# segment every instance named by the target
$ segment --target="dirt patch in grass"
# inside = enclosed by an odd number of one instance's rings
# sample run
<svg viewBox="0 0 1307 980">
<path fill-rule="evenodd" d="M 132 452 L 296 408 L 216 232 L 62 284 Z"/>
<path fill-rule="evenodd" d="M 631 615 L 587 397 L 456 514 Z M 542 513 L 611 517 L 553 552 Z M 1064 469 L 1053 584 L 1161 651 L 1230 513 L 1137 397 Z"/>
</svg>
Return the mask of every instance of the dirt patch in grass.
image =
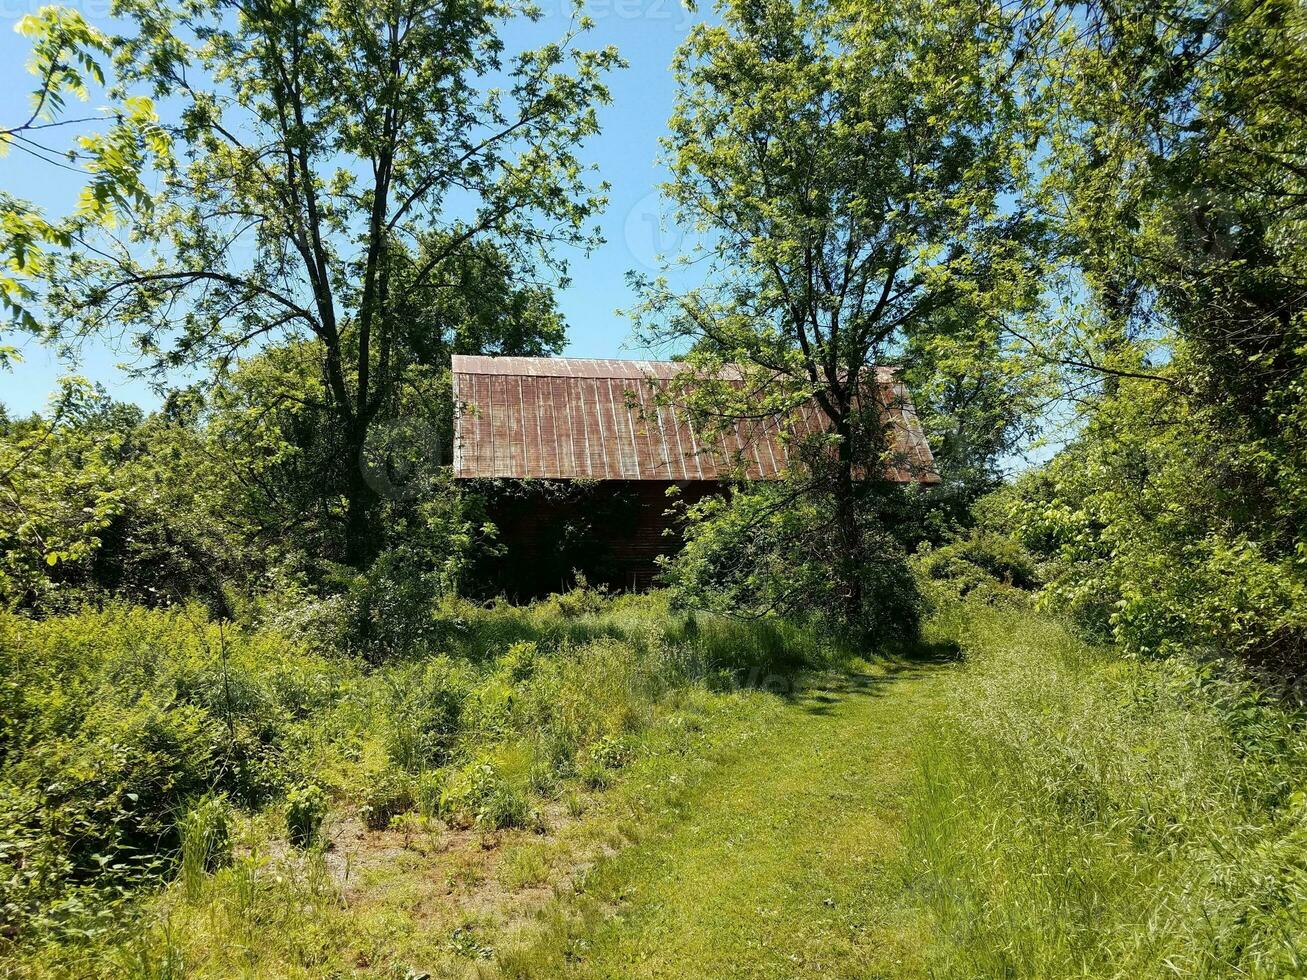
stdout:
<svg viewBox="0 0 1307 980">
<path fill-rule="evenodd" d="M 442 821 L 417 818 L 404 826 L 378 831 L 368 830 L 356 815 L 339 818 L 323 829 L 327 842 L 324 859 L 343 906 L 363 916 L 375 911 L 385 912 L 400 902 L 408 909 L 407 929 L 442 928 L 452 919 L 475 924 L 481 933 L 513 932 L 561 894 L 574 890 L 598 860 L 617 851 L 609 833 L 582 826 L 584 820 L 602 820 L 603 802 L 588 799 L 585 816 L 574 816 L 560 800 L 541 806 L 543 830 L 489 830 L 448 825 Z"/>
</svg>

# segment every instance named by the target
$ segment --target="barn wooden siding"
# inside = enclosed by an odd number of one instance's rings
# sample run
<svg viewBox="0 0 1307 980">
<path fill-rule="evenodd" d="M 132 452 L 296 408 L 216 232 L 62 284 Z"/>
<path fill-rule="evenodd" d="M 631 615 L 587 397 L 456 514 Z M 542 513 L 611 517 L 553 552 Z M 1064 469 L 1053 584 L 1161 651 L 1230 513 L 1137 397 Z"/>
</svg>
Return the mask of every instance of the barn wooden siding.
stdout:
<svg viewBox="0 0 1307 980">
<path fill-rule="evenodd" d="M 826 419 L 815 402 L 802 405 L 786 419 L 741 420 L 722 445 L 706 446 L 687 411 L 656 399 L 657 388 L 686 368 L 675 362 L 562 358 L 456 356 L 452 359 L 455 409 L 454 474 L 460 478 L 523 478 L 643 481 L 724 481 L 741 474 L 753 479 L 780 479 L 790 464 L 790 441 L 826 432 Z M 932 457 L 907 390 L 890 369 L 879 368 L 876 375 L 878 397 L 886 416 L 891 451 L 885 476 L 895 482 L 938 482 Z"/>
<path fill-rule="evenodd" d="M 498 529 L 500 542 L 508 547 L 506 556 L 491 565 L 495 588 L 515 600 L 524 601 L 571 587 L 576 570 L 584 573 L 589 583 L 616 591 L 642 591 L 652 586 L 658 569 L 657 557 L 680 550 L 681 542 L 679 523 L 667 490 L 674 484 L 664 481 L 626 481 L 594 484 L 594 492 L 571 498 L 545 494 L 513 504 L 491 499 L 489 515 Z M 724 491 L 721 485 L 707 480 L 679 484 L 675 504 L 689 506 Z M 563 541 L 575 542 L 577 522 L 599 530 L 604 550 L 581 557 L 571 552 Z M 629 506 L 605 507 L 606 500 L 624 499 Z M 559 533 L 565 524 L 574 528 L 569 534 Z"/>
</svg>

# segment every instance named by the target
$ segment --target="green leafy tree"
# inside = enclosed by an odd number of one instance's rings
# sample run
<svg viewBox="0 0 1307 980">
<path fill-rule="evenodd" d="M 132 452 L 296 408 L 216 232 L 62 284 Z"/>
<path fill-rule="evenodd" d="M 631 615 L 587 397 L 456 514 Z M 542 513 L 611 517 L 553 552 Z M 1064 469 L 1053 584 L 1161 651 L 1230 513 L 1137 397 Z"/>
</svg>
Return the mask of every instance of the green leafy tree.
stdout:
<svg viewBox="0 0 1307 980">
<path fill-rule="evenodd" d="M 1307 121 L 1302 113 L 1301 80 L 1307 72 L 1307 10 L 1294 1 L 1047 3 L 1026 5 L 1014 37 L 1015 83 L 1029 99 L 1045 147 L 1042 204 L 1054 238 L 1065 304 L 1027 339 L 1033 351 L 1060 370 L 1065 409 L 1074 410 L 1073 440 L 1047 468 L 1020 483 L 1010 513 L 1020 534 L 1055 560 L 1054 597 L 1075 609 L 1084 622 L 1137 650 L 1162 653 L 1202 648 L 1240 654 L 1284 674 L 1300 674 L 1307 665 L 1302 544 L 1307 515 L 1304 472 L 1307 315 Z"/>
<path fill-rule="evenodd" d="M 216 385 L 204 416 L 214 452 L 225 461 L 219 476 L 225 509 L 261 548 L 275 550 L 285 559 L 304 554 L 339 562 L 346 556 L 349 468 L 358 466 L 378 497 L 377 548 L 390 546 L 430 494 L 447 492 L 439 470 L 452 461 L 453 405 L 450 368 L 452 353 L 543 355 L 560 351 L 566 330 L 546 283 L 514 282 L 500 252 L 490 241 L 471 243 L 449 267 L 450 287 L 427 297 L 401 289 L 396 313 L 399 333 L 392 346 L 392 381 L 372 423 L 369 441 L 361 457 L 351 457 L 342 432 L 317 397 L 320 388 L 319 347 L 307 339 L 270 346 L 244 359 Z M 423 251 L 415 259 L 404 255 L 400 280 L 420 265 Z"/>
<path fill-rule="evenodd" d="M 223 496 L 224 480 L 231 468 L 200 422 L 200 401 L 188 392 L 172 396 L 160 411 L 146 415 L 134 406 L 115 402 L 80 380 L 69 380 L 46 414 L 0 423 L 0 594 L 5 604 L 43 615 L 111 598 L 159 607 L 198 597 L 218 612 L 227 610 L 226 588 L 246 586 L 263 563 L 249 544 L 253 537 Z"/>
<path fill-rule="evenodd" d="M 679 93 L 665 145 L 673 178 L 665 190 L 700 243 L 693 260 L 708 272 L 701 287 L 676 291 L 667 278 L 644 280 L 643 326 L 651 340 L 690 346 L 698 370 L 685 386 L 702 417 L 726 421 L 788 412 L 814 398 L 829 424 L 830 438 L 808 455 L 812 490 L 833 496 L 834 573 L 850 619 L 863 615 L 864 597 L 860 570 L 868 563 L 861 503 L 884 493 L 872 485 L 887 445 L 868 382 L 875 365 L 900 355 L 950 308 L 966 307 L 981 325 L 1032 307 L 1037 291 L 1027 243 L 1036 229 L 1004 200 L 1020 190 L 1027 148 L 1020 130 L 1023 108 L 1006 83 L 1010 35 L 1000 4 L 869 4 L 830 0 L 721 0 L 716 21 L 695 27 L 674 61 Z M 727 363 L 744 365 L 742 383 L 712 383 Z M 982 356 L 999 360 L 1013 352 L 998 342 Z"/>
<path fill-rule="evenodd" d="M 980 498 L 1004 484 L 1017 456 L 1041 433 L 1043 411 L 1057 391 L 1055 374 L 1026 351 L 1014 348 L 1011 317 L 986 317 L 963 301 L 934 313 L 927 325 L 908 338 L 903 354 L 904 375 L 930 447 L 940 483 L 912 500 L 914 513 L 906 514 L 905 541 L 911 547 L 923 541 L 936 543 L 973 522 L 972 507 Z"/>
<path fill-rule="evenodd" d="M 662 559 L 664 579 L 674 599 L 687 605 L 755 616 L 780 615 L 821 628 L 844 632 L 853 624 L 869 639 L 913 638 L 923 603 L 901 545 L 883 521 L 883 508 L 863 499 L 857 510 L 859 532 L 867 554 L 855 571 L 856 585 L 865 601 L 851 624 L 847 600 L 848 582 L 830 574 L 846 558 L 838 552 L 843 539 L 835 531 L 838 517 L 831 494 L 814 493 L 807 483 L 762 482 L 738 487 L 730 497 L 710 496 L 690 506 L 683 549 L 671 560 Z"/>
<path fill-rule="evenodd" d="M 174 140 L 176 160 L 160 168 L 160 187 L 151 210 L 134 213 L 130 241 L 107 236 L 90 247 L 77 242 L 45 271 L 45 298 L 57 315 L 52 333 L 67 337 L 131 329 L 145 368 L 157 371 L 216 362 L 220 369 L 254 345 L 304 339 L 314 354 L 313 388 L 292 393 L 326 418 L 344 456 L 346 558 L 363 566 L 375 552 L 378 493 L 359 464 L 405 366 L 401 354 L 409 311 L 441 307 L 443 297 L 465 285 L 469 264 L 492 255 L 510 283 L 533 283 L 566 275 L 560 245 L 588 246 L 596 240 L 588 225 L 603 201 L 575 153 L 597 129 L 595 106 L 608 100 L 603 75 L 620 63 L 616 51 L 578 49 L 584 17 L 560 41 L 509 56 L 499 29 L 518 9 L 493 0 L 457 5 L 411 0 L 362 5 L 338 0 L 241 5 L 205 1 L 180 8 L 157 0 L 129 0 L 119 13 L 136 31 L 116 41 L 116 67 L 125 92 L 145 89 L 178 107 L 176 117 L 161 124 Z"/>
<path fill-rule="evenodd" d="M 142 178 L 143 169 L 153 160 L 167 161 L 171 150 L 167 132 L 158 127 L 152 101 L 144 96 L 124 97 L 113 106 L 88 116 L 69 118 L 65 113 L 70 98 L 88 101 L 94 88 L 107 83 L 103 65 L 113 51 L 112 39 L 86 22 L 78 11 L 49 5 L 19 19 L 15 29 L 33 42 L 28 69 L 39 81 L 31 96 L 31 113 L 0 130 L 0 157 L 13 150 L 49 166 L 81 171 L 88 180 L 71 215 L 51 219 L 32 204 L 0 191 L 0 309 L 25 328 L 35 329 L 33 281 L 45 271 L 47 249 L 68 247 L 76 238 L 99 226 L 111 225 L 131 210 L 148 206 L 149 197 Z M 68 127 L 91 124 L 99 124 L 100 131 L 84 131 L 70 149 L 57 146 L 50 141 Z M 14 347 L 0 345 L 0 369 L 17 356 Z"/>
<path fill-rule="evenodd" d="M 0 603 L 9 608 L 42 604 L 58 579 L 75 575 L 90 562 L 121 496 L 110 478 L 112 461 L 120 442 L 119 435 L 87 424 L 97 409 L 98 399 L 86 383 L 74 379 L 65 383 L 46 416 L 34 416 L 25 420 L 0 420 Z"/>
</svg>

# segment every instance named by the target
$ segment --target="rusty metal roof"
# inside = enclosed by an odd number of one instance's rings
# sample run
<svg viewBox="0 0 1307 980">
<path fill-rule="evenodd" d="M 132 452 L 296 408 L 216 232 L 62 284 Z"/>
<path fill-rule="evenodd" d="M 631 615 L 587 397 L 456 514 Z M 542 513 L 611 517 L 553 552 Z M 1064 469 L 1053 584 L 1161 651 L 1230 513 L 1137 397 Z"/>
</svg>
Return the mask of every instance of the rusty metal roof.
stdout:
<svg viewBox="0 0 1307 980">
<path fill-rule="evenodd" d="M 456 478 L 535 478 L 682 481 L 731 479 L 742 474 L 751 479 L 780 479 L 789 466 L 791 441 L 826 431 L 826 419 L 814 401 L 800 406 L 785 419 L 739 420 L 731 434 L 709 448 L 686 410 L 657 397 L 659 385 L 687 368 L 678 362 L 600 359 L 457 356 L 453 358 Z M 932 456 L 906 388 L 890 368 L 876 369 L 878 396 L 888 413 L 891 454 L 886 476 L 896 482 L 937 482 Z"/>
</svg>

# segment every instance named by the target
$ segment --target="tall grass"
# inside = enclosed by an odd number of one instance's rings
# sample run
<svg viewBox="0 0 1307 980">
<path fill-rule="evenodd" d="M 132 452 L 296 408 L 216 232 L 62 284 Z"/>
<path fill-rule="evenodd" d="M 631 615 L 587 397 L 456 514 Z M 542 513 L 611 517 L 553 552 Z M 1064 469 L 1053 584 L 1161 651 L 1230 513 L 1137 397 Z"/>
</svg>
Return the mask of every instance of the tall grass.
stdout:
<svg viewBox="0 0 1307 980">
<path fill-rule="evenodd" d="M 1307 976 L 1307 745 L 1300 720 L 1266 700 L 1251 685 L 1194 664 L 1131 662 L 1076 640 L 1058 624 L 1025 612 L 967 604 L 948 609 L 932 626 L 938 637 L 958 641 L 967 663 L 953 678 L 947 708 L 922 748 L 919 786 L 909 813 L 909 863 L 920 894 L 941 925 L 935 965 L 944 976 Z"/>
<path fill-rule="evenodd" d="M 581 590 L 525 608 L 451 603 L 434 610 L 430 645 L 379 665 L 260 624 L 216 624 L 194 609 L 154 610 L 118 606 L 38 622 L 0 614 L 0 960 L 44 948 L 47 968 L 118 947 L 139 895 L 175 876 L 186 902 L 238 917 L 240 885 L 250 874 L 247 858 L 232 854 L 235 825 L 258 821 L 268 851 L 307 851 L 287 866 L 312 859 L 324 820 L 358 819 L 370 832 L 425 819 L 484 830 L 538 826 L 544 803 L 577 788 L 607 786 L 686 695 L 745 686 L 788 685 L 795 670 L 828 666 L 845 655 L 836 642 L 783 624 L 672 613 L 658 596 L 610 598 Z M 136 948 L 163 973 L 178 969 L 174 946 L 195 955 L 197 929 L 173 940 L 167 921 L 145 931 L 163 948 Z"/>
</svg>

